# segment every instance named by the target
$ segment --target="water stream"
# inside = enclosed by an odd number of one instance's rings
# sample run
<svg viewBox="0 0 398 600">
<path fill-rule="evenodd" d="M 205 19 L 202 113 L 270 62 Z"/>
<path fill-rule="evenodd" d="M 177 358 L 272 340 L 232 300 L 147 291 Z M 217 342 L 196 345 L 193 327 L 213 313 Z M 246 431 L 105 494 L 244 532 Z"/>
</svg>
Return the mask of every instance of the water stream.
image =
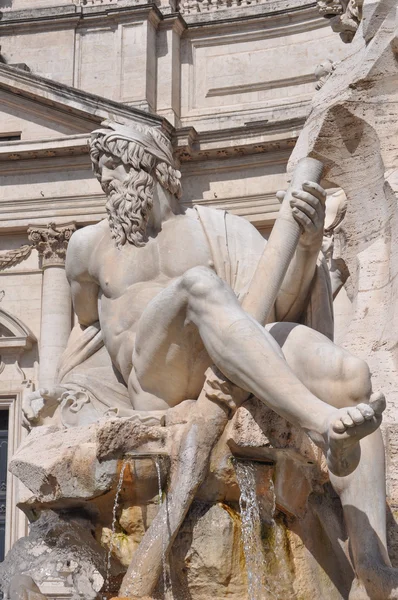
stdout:
<svg viewBox="0 0 398 600">
<path fill-rule="evenodd" d="M 162 559 L 163 581 L 163 589 L 165 600 L 169 593 L 169 586 L 167 570 L 167 564 L 165 544 L 165 539 L 162 539 Z M 158 483 L 159 505 L 159 510 L 162 505 L 163 501 L 162 479 L 161 464 L 161 460 L 160 456 L 156 456 L 154 460 L 155 461 L 156 471 L 158 478 Z"/>
<path fill-rule="evenodd" d="M 255 469 L 253 463 L 246 461 L 237 460 L 234 461 L 237 478 L 241 493 L 239 501 L 241 517 L 242 539 L 246 565 L 248 584 L 248 594 L 249 600 L 264 600 L 265 597 L 270 598 L 276 598 L 275 594 L 271 591 L 267 585 L 266 568 L 266 560 L 263 549 L 263 543 L 261 533 L 261 523 L 259 506 L 256 493 L 256 486 Z M 275 509 L 273 505 L 273 513 Z"/>
<path fill-rule="evenodd" d="M 113 547 L 114 547 L 114 538 L 116 531 L 117 516 L 116 515 L 119 502 L 119 499 L 123 483 L 125 470 L 129 461 L 124 460 L 121 467 L 118 484 L 115 496 L 112 514 L 112 518 L 111 535 L 107 557 L 106 573 L 105 580 L 104 591 L 109 594 L 111 560 Z M 106 596 L 104 596 L 104 600 L 106 600 Z"/>
</svg>

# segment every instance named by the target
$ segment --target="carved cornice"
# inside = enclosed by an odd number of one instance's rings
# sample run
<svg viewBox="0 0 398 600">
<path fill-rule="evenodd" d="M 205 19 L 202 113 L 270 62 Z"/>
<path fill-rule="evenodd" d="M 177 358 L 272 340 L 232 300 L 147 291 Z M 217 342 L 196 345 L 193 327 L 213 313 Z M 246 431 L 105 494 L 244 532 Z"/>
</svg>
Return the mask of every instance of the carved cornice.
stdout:
<svg viewBox="0 0 398 600">
<path fill-rule="evenodd" d="M 92 128 L 93 120 L 99 123 L 105 119 L 111 118 L 115 120 L 119 119 L 123 122 L 134 123 L 138 122 L 157 127 L 161 127 L 169 136 L 173 129 L 169 123 L 161 117 L 149 114 L 139 109 L 80 90 L 64 84 L 30 73 L 0 63 L 0 89 L 33 100 L 47 107 L 53 107 L 70 114 L 89 119 L 90 123 L 89 132 Z"/>
<path fill-rule="evenodd" d="M 1 12 L 0 29 L 10 29 L 16 32 L 21 29 L 47 29 L 54 30 L 68 26 L 76 28 L 80 26 L 106 24 L 134 18 L 139 19 L 143 17 L 153 18 L 152 14 L 156 13 L 161 20 L 162 15 L 156 4 L 145 0 L 121 0 L 119 2 L 72 5 L 56 7 L 28 8 Z"/>
<path fill-rule="evenodd" d="M 218 130 L 197 132 L 194 127 L 182 127 L 176 131 L 173 139 L 175 155 L 181 163 L 193 161 L 204 161 L 217 159 L 278 152 L 286 150 L 291 152 L 296 142 L 299 133 L 304 123 L 304 119 L 297 118 L 283 121 L 270 123 L 263 121 L 248 123 L 244 126 Z"/>
<path fill-rule="evenodd" d="M 58 226 L 54 223 L 50 223 L 46 226 L 30 227 L 28 230 L 29 239 L 38 251 L 43 260 L 42 264 L 43 268 L 51 266 L 63 266 L 65 262 L 67 247 L 70 239 L 76 228 L 75 223 L 70 223 L 62 226 Z"/>
</svg>

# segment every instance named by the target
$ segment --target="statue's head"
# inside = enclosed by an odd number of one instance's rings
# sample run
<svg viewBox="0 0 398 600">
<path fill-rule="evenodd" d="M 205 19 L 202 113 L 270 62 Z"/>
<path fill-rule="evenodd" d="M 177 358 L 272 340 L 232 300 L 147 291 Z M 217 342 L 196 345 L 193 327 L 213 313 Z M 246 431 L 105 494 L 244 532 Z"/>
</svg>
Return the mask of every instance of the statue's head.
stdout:
<svg viewBox="0 0 398 600">
<path fill-rule="evenodd" d="M 181 195 L 180 173 L 175 167 L 170 141 L 158 129 L 139 124 L 129 127 L 106 120 L 101 128 L 92 133 L 90 144 L 90 154 L 94 171 L 107 197 L 106 207 L 112 236 L 119 248 L 127 242 L 137 246 L 144 245 L 147 224 L 153 204 L 154 185 L 159 184 L 165 191 L 179 199 Z"/>
</svg>

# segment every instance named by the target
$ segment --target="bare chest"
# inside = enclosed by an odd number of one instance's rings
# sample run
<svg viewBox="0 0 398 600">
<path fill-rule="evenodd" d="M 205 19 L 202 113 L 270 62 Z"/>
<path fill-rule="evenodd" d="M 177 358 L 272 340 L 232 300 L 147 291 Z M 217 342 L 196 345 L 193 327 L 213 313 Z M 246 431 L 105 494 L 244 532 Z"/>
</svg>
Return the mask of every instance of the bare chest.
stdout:
<svg viewBox="0 0 398 600">
<path fill-rule="evenodd" d="M 116 299 L 132 288 L 153 284 L 157 287 L 167 287 L 168 283 L 184 274 L 188 270 L 196 266 L 208 266 L 211 262 L 211 255 L 206 238 L 200 223 L 192 219 L 179 218 L 171 223 L 165 223 L 163 228 L 155 238 L 150 238 L 144 246 L 138 248 L 128 243 L 119 250 L 115 246 L 111 239 L 106 238 L 100 243 L 95 261 L 96 265 L 95 274 L 103 294 L 109 298 Z"/>
</svg>

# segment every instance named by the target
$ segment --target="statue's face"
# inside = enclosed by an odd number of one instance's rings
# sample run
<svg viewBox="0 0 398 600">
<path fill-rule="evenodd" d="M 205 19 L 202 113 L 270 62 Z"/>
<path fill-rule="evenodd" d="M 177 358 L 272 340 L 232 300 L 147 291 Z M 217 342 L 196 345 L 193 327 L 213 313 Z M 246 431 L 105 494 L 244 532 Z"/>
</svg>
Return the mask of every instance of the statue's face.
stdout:
<svg viewBox="0 0 398 600">
<path fill-rule="evenodd" d="M 104 192 L 108 195 L 112 191 L 112 187 L 110 184 L 116 180 L 121 183 L 125 183 L 128 177 L 130 168 L 123 163 L 116 157 L 108 153 L 104 153 L 99 160 L 100 181 Z"/>
</svg>

